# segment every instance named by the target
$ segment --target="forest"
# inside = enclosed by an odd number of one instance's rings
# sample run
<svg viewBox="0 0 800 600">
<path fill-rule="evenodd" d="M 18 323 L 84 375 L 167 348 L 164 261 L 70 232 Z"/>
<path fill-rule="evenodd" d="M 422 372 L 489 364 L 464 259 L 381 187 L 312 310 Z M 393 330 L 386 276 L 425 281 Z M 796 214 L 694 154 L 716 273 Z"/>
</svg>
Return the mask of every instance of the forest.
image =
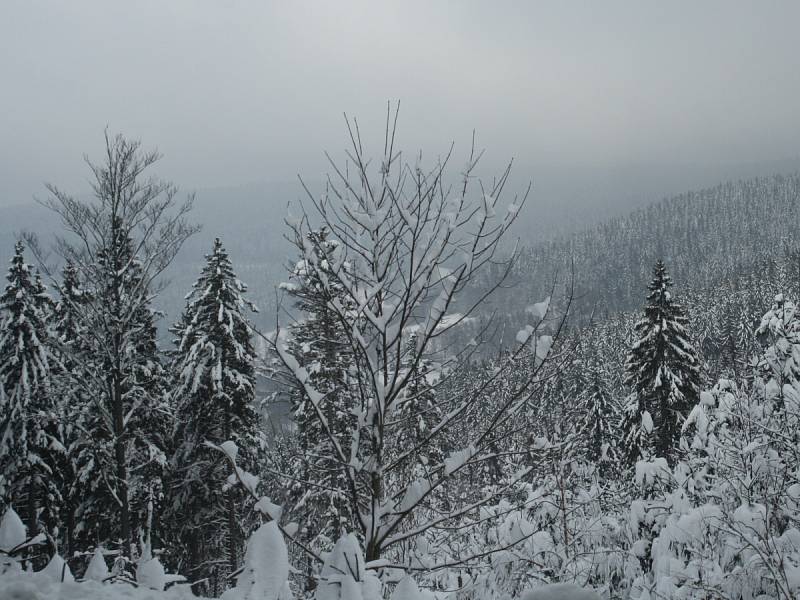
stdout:
<svg viewBox="0 0 800 600">
<path fill-rule="evenodd" d="M 160 155 L 132 139 L 107 133 L 103 158 L 87 162 L 92 196 L 84 199 L 52 184 L 41 201 L 61 224 L 55 236 L 23 232 L 13 249 L 0 302 L 0 585 L 23 599 L 63 584 L 75 598 L 222 598 L 226 600 L 489 600 L 550 598 L 792 600 L 800 595 L 800 250 L 796 238 L 800 212 L 800 174 L 779 175 L 729 183 L 671 198 L 578 231 L 542 241 L 513 239 L 513 223 L 530 206 L 531 186 L 511 189 L 511 163 L 492 177 L 479 177 L 482 150 L 451 151 L 432 161 L 396 148 L 397 113 L 387 115 L 384 149 L 376 155 L 366 150 L 356 121 L 347 121 L 349 149 L 341 159 L 330 158 L 330 173 L 321 193 L 304 184 L 303 211 L 287 216 L 281 228 L 294 253 L 277 290 L 275 314 L 260 317 L 223 239 L 215 238 L 190 289 L 171 289 L 165 272 L 199 228 L 192 220 L 192 198 L 155 174 Z M 155 307 L 161 294 L 184 298 L 179 319 L 168 323 Z"/>
</svg>

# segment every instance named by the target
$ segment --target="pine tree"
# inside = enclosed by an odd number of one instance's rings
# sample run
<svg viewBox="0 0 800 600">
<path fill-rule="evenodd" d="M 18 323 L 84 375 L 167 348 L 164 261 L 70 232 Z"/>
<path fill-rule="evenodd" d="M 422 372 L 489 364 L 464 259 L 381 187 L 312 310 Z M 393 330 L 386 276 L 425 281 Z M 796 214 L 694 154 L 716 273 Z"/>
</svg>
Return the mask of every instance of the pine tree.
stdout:
<svg viewBox="0 0 800 600">
<path fill-rule="evenodd" d="M 54 398 L 50 388 L 51 370 L 54 361 L 48 323 L 51 301 L 38 274 L 32 274 L 31 268 L 24 260 L 22 243 L 17 243 L 7 277 L 8 283 L 0 300 L 0 385 L 5 391 L 4 402 L 0 409 L 0 488 L 4 504 L 12 504 L 23 510 L 29 534 L 34 535 L 42 531 L 52 534 L 57 525 L 60 502 L 60 491 L 55 484 L 54 474 L 57 455 L 60 449 L 54 434 L 57 421 Z"/>
<path fill-rule="evenodd" d="M 700 366 L 697 354 L 689 339 L 686 327 L 687 320 L 681 306 L 675 303 L 669 290 L 673 283 L 663 263 L 658 260 L 653 272 L 654 277 L 648 288 L 647 305 L 644 310 L 645 316 L 634 326 L 638 336 L 626 360 L 626 384 L 633 388 L 636 407 L 627 406 L 624 436 L 629 460 L 636 461 L 637 450 L 631 445 L 636 437 L 637 415 L 642 415 L 645 411 L 652 416 L 654 428 L 654 450 L 656 454 L 672 461 L 680 433 L 682 421 L 697 402 L 700 383 Z"/>
<path fill-rule="evenodd" d="M 231 440 L 238 446 L 237 465 L 246 470 L 255 470 L 261 445 L 259 437 L 259 418 L 254 406 L 256 357 L 251 338 L 251 326 L 245 314 L 246 310 L 256 312 L 255 306 L 243 296 L 248 288 L 236 277 L 231 261 L 217 238 L 200 276 L 189 295 L 181 321 L 171 329 L 177 336 L 172 369 L 175 382 L 174 399 L 176 418 L 175 438 L 180 442 L 172 457 L 173 479 L 168 517 L 175 523 L 177 546 L 188 553 L 183 559 L 186 575 L 193 581 L 209 578 L 210 583 L 201 591 L 216 594 L 225 587 L 225 576 L 237 571 L 245 538 L 243 497 L 234 486 L 223 492 L 223 482 L 232 474 L 231 467 L 205 441 L 218 445 Z M 214 566 L 223 546 L 227 552 L 226 564 L 219 568 Z"/>
</svg>

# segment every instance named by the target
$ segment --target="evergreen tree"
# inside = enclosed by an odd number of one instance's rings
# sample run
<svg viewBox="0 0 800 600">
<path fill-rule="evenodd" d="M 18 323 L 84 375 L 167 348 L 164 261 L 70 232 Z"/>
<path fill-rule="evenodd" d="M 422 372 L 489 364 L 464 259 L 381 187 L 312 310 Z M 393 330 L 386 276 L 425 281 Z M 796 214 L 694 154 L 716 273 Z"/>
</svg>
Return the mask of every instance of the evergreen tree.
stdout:
<svg viewBox="0 0 800 600">
<path fill-rule="evenodd" d="M 409 382 L 404 391 L 405 397 L 398 407 L 398 417 L 393 425 L 386 451 L 400 455 L 416 447 L 418 452 L 409 454 L 402 469 L 397 474 L 407 484 L 423 476 L 431 466 L 439 464 L 444 458 L 448 450 L 441 441 L 437 444 L 424 443 L 432 428 L 442 420 L 442 412 L 437 400 L 436 389 L 429 380 L 430 372 L 429 361 L 419 355 L 417 348 L 418 335 L 412 331 L 405 343 L 403 363 L 405 371 L 404 376 L 408 377 Z"/>
<path fill-rule="evenodd" d="M 148 536 L 153 507 L 158 508 L 163 491 L 163 478 L 165 474 L 167 438 L 172 418 L 166 396 L 165 374 L 157 344 L 156 316 L 150 305 L 149 287 L 140 261 L 133 251 L 133 241 L 117 223 L 107 246 L 98 251 L 92 271 L 97 286 L 92 290 L 86 306 L 62 296 L 87 324 L 88 356 L 82 369 L 91 369 L 82 385 L 87 402 L 79 419 L 81 434 L 71 447 L 82 497 L 77 510 L 77 532 L 81 538 L 80 545 L 88 548 L 98 545 L 119 544 L 124 556 L 133 557 L 134 540 Z"/>
<path fill-rule="evenodd" d="M 616 405 L 608 392 L 604 374 L 600 367 L 594 365 L 589 367 L 587 375 L 588 387 L 584 394 L 584 399 L 580 418 L 576 429 L 582 440 L 585 450 L 585 459 L 598 466 L 601 476 L 617 466 L 619 455 L 618 440 L 619 412 Z"/>
<path fill-rule="evenodd" d="M 782 295 L 778 293 L 770 310 L 764 316 L 756 332 L 766 344 L 762 357 L 757 363 L 756 382 L 763 391 L 764 396 L 779 409 L 784 408 L 787 386 L 800 392 L 800 316 L 794 303 Z"/>
<path fill-rule="evenodd" d="M 315 538 L 327 549 L 342 535 L 354 529 L 352 506 L 348 497 L 345 470 L 349 466 L 338 463 L 332 449 L 333 437 L 342 449 L 351 447 L 358 420 L 353 415 L 354 392 L 349 371 L 355 360 L 347 340 L 347 324 L 342 322 L 331 305 L 338 302 L 347 307 L 349 301 L 329 269 L 338 246 L 326 228 L 307 233 L 307 239 L 297 245 L 306 250 L 292 270 L 292 282 L 286 287 L 295 301 L 295 307 L 306 316 L 292 326 L 290 350 L 300 365 L 308 371 L 312 386 L 323 398 L 317 407 L 299 386 L 292 393 L 292 413 L 297 426 L 302 465 L 298 465 L 299 478 L 314 485 L 296 484 L 293 495 L 296 503 L 304 514 L 308 530 L 306 534 L 310 540 Z"/>
<path fill-rule="evenodd" d="M 626 384 L 633 388 L 636 404 L 635 408 L 627 407 L 624 433 L 629 460 L 635 460 L 636 451 L 631 445 L 636 437 L 637 417 L 646 411 L 652 416 L 654 428 L 654 450 L 657 456 L 662 456 L 671 461 L 680 435 L 682 421 L 697 402 L 700 382 L 700 368 L 698 356 L 690 341 L 686 328 L 687 320 L 681 306 L 673 301 L 670 289 L 672 282 L 663 263 L 659 260 L 655 266 L 643 318 L 635 326 L 638 338 L 631 349 L 625 364 Z"/>
<path fill-rule="evenodd" d="M 59 299 L 54 308 L 54 333 L 56 337 L 59 359 L 58 369 L 54 376 L 54 388 L 59 399 L 58 408 L 59 416 L 58 435 L 64 451 L 59 462 L 59 480 L 62 490 L 62 534 L 64 555 L 71 558 L 78 548 L 76 543 L 77 512 L 88 486 L 79 479 L 79 466 L 78 459 L 81 447 L 83 422 L 87 412 L 91 412 L 92 406 L 80 382 L 88 380 L 91 367 L 91 356 L 85 343 L 86 336 L 78 307 L 86 304 L 90 299 L 89 293 L 82 289 L 78 271 L 72 261 L 67 261 L 62 271 L 62 278 L 58 287 Z"/>
<path fill-rule="evenodd" d="M 42 531 L 52 534 L 58 524 L 58 511 L 61 501 L 59 488 L 55 484 L 56 455 L 61 451 L 55 433 L 57 418 L 54 399 L 50 386 L 51 368 L 54 362 L 48 322 L 51 301 L 38 274 L 32 274 L 30 266 L 24 262 L 23 243 L 17 243 L 7 277 L 8 283 L 0 300 L 0 385 L 5 392 L 0 410 L 0 488 L 4 505 L 12 504 L 23 510 L 29 534 L 34 535 Z"/>
<path fill-rule="evenodd" d="M 406 343 L 405 352 L 405 366 L 408 372 L 409 383 L 405 390 L 406 398 L 400 406 L 400 412 L 404 420 L 401 431 L 397 437 L 401 440 L 400 446 L 407 449 L 409 444 L 414 445 L 420 443 L 433 427 L 441 421 L 442 413 L 437 401 L 436 391 L 429 379 L 430 366 L 428 360 L 420 356 L 417 349 L 417 334 L 412 332 Z M 445 449 L 440 447 L 434 447 L 424 446 L 417 460 L 423 465 L 434 464 L 443 459 Z"/>
<path fill-rule="evenodd" d="M 151 303 L 163 284 L 157 279 L 169 265 L 185 240 L 198 229 L 185 221 L 193 199 L 178 203 L 176 186 L 149 175 L 149 169 L 160 157 L 157 152 L 143 151 L 139 142 L 106 134 L 106 150 L 102 164 L 88 163 L 92 173 L 92 199 L 78 199 L 51 185 L 47 206 L 58 215 L 69 236 L 59 239 L 55 249 L 64 260 L 72 262 L 90 299 L 74 303 L 66 294 L 61 301 L 70 304 L 79 324 L 84 367 L 75 381 L 87 402 L 80 420 L 80 438 L 72 448 L 79 485 L 83 487 L 76 518 L 75 534 L 80 536 L 80 551 L 99 545 L 118 545 L 119 553 L 115 573 L 124 576 L 131 572 L 129 560 L 137 558 L 137 539 L 157 539 L 163 476 L 166 463 L 165 443 L 172 426 L 161 359 L 156 342 L 156 317 Z"/>
<path fill-rule="evenodd" d="M 244 497 L 234 485 L 224 491 L 222 483 L 233 474 L 230 467 L 217 452 L 208 447 L 205 442 L 217 444 L 232 440 L 238 448 L 237 465 L 246 470 L 255 470 L 260 447 L 258 415 L 254 407 L 256 357 L 251 338 L 251 327 L 245 314 L 245 310 L 256 311 L 256 307 L 243 296 L 248 288 L 236 277 L 231 261 L 217 238 L 200 276 L 189 295 L 182 319 L 172 330 L 177 335 L 173 364 L 176 423 L 175 439 L 180 441 L 172 457 L 173 479 L 168 517 L 174 523 L 176 548 L 186 556 L 180 556 L 186 576 L 193 581 L 208 579 L 208 584 L 199 591 L 216 595 L 225 588 L 226 576 L 237 571 L 245 538 L 244 525 Z M 226 554 L 223 564 L 217 558 Z"/>
<path fill-rule="evenodd" d="M 626 398 L 623 406 L 619 429 L 622 434 L 620 448 L 621 453 L 627 465 L 632 466 L 638 461 L 652 457 L 654 453 L 654 441 L 653 431 L 654 425 L 651 413 L 646 409 L 645 404 L 641 397 L 634 393 Z"/>
</svg>

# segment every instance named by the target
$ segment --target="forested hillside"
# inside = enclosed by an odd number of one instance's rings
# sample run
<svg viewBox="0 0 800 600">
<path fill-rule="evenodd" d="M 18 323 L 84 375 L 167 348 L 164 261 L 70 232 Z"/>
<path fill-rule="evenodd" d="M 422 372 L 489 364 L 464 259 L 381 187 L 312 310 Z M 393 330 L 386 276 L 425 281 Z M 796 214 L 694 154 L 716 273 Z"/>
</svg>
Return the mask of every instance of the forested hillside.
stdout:
<svg viewBox="0 0 800 600">
<path fill-rule="evenodd" d="M 800 175 L 792 174 L 727 183 L 695 192 L 689 192 L 634 211 L 628 215 L 615 218 L 566 238 L 532 245 L 524 249 L 515 267 L 517 289 L 502 300 L 514 303 L 515 299 L 539 297 L 546 289 L 552 273 L 559 271 L 562 280 L 569 276 L 570 268 L 574 264 L 575 296 L 574 311 L 583 317 L 593 314 L 602 317 L 634 308 L 640 303 L 642 286 L 656 260 L 661 259 L 670 264 L 673 276 L 682 289 L 709 289 L 750 276 L 771 262 L 781 261 L 786 256 L 800 256 L 800 242 L 797 238 L 797 228 L 800 221 Z"/>
<path fill-rule="evenodd" d="M 243 280 L 259 276 L 258 269 L 242 269 L 223 239 L 199 235 L 192 207 L 169 182 L 148 177 L 158 155 L 121 136 L 107 137 L 106 162 L 92 166 L 94 197 L 83 201 L 54 186 L 45 204 L 68 237 L 49 246 L 60 261 L 47 260 L 44 232 L 15 243 L 0 306 L 0 584 L 49 591 L 74 578 L 88 582 L 87 594 L 107 589 L 112 597 L 134 586 L 232 600 L 500 600 L 552 583 L 591 588 L 605 598 L 794 599 L 800 591 L 800 315 L 798 311 L 797 176 L 751 180 L 670 199 L 561 240 L 534 244 L 514 257 L 509 240 L 530 189 L 508 192 L 509 168 L 485 184 L 473 174 L 479 157 L 470 154 L 465 173 L 450 175 L 447 162 L 408 165 L 394 150 L 387 125 L 386 151 L 379 161 L 368 160 L 354 133 L 346 167 L 336 166 L 326 196 L 308 196 L 304 210 L 281 225 L 288 253 L 280 285 L 288 316 L 265 329 L 256 322 L 255 294 Z M 218 232 L 240 227 L 217 206 Z M 181 305 L 165 320 L 157 308 L 163 302 Z M 279 404 L 289 413 L 283 422 L 268 415 Z M 261 253 L 276 253 L 276 240 L 262 240 Z M 158 336 L 158 320 L 168 323 L 169 340 Z M 279 230 L 251 223 L 251 235 Z M 441 183 L 459 176 L 455 193 Z"/>
</svg>

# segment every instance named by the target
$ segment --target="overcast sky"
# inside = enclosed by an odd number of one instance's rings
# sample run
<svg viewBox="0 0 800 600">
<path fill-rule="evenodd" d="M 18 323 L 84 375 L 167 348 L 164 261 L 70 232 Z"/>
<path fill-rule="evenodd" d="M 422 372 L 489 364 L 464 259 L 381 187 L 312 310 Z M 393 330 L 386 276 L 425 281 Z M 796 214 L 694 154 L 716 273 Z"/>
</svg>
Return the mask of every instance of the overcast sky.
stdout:
<svg viewBox="0 0 800 600">
<path fill-rule="evenodd" d="M 364 1 L 79 0 L 71 1 L 3 0 L 0 4 L 0 204 L 26 202 L 47 179 L 76 192 L 87 180 L 81 154 L 98 154 L 104 126 L 138 138 L 165 153 L 160 172 L 185 188 L 201 188 L 269 180 L 291 180 L 298 171 L 313 180 L 323 171 L 322 150 L 340 151 L 346 145 L 341 112 L 357 115 L 366 129 L 379 133 L 387 99 L 401 100 L 401 141 L 406 149 L 424 148 L 429 156 L 443 151 L 452 139 L 463 149 L 474 129 L 494 161 L 516 156 L 521 169 L 533 177 L 543 170 L 584 166 L 601 169 L 643 165 L 706 165 L 770 161 L 797 157 L 800 131 L 800 1 L 710 2 L 508 2 Z"/>
</svg>

